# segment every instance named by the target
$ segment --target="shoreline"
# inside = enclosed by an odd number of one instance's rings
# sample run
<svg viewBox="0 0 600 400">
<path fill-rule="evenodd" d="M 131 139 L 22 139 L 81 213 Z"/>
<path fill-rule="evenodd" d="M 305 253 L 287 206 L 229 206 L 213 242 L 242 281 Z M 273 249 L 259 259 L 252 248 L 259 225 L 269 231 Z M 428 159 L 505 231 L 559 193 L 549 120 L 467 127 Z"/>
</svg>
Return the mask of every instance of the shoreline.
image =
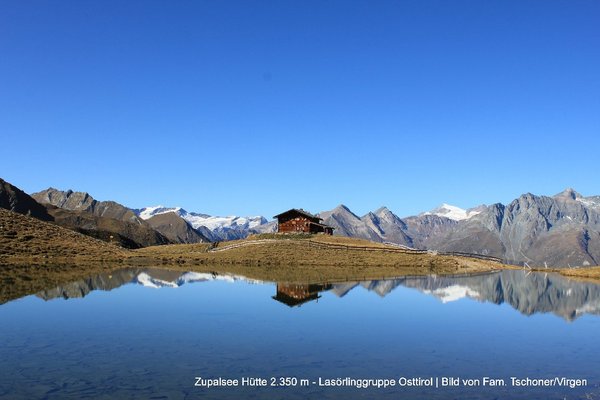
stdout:
<svg viewBox="0 0 600 400">
<path fill-rule="evenodd" d="M 413 267 L 399 267 L 387 268 L 377 271 L 367 271 L 359 269 L 349 272 L 344 270 L 319 266 L 302 266 L 293 270 L 289 268 L 280 269 L 275 266 L 253 266 L 230 264 L 207 264 L 203 265 L 181 264 L 135 263 L 114 263 L 99 262 L 83 264 L 55 263 L 37 264 L 0 264 L 0 304 L 70 283 L 81 280 L 86 280 L 96 275 L 109 274 L 128 269 L 149 270 L 153 269 L 180 272 L 193 272 L 237 276 L 264 282 L 295 284 L 313 284 L 336 283 L 392 279 L 433 275 L 444 276 L 469 276 L 489 274 L 501 271 L 501 269 L 472 270 L 463 272 L 459 271 L 418 271 Z"/>
<path fill-rule="evenodd" d="M 189 271 L 241 275 L 258 280 L 280 282 L 325 282 L 386 279 L 403 276 L 445 275 L 483 273 L 524 268 L 501 263 L 498 259 L 478 255 L 448 254 L 412 249 L 360 239 L 337 236 L 297 234 L 270 234 L 254 235 L 245 239 L 215 243 L 181 244 L 154 246 L 131 250 L 19 214 L 7 211 L 0 213 L 7 232 L 0 244 L 0 286 L 2 293 L 0 300 L 38 291 L 70 280 L 84 278 L 90 274 L 108 272 L 127 267 L 140 268 L 164 268 Z M 531 271 L 558 273 L 569 278 L 600 281 L 600 266 L 583 269 L 532 268 Z"/>
</svg>

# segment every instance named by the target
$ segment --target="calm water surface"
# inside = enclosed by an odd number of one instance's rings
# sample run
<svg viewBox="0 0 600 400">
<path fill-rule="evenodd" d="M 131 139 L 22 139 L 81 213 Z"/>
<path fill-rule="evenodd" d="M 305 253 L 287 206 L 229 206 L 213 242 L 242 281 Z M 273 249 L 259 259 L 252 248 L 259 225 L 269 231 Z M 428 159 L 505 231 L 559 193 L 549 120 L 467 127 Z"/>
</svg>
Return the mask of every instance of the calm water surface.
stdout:
<svg viewBox="0 0 600 400">
<path fill-rule="evenodd" d="M 122 399 L 320 398 L 527 399 L 600 399 L 600 286 L 570 281 L 557 276 L 513 271 L 475 276 L 402 278 L 390 280 L 300 285 L 253 281 L 238 277 L 148 269 L 127 269 L 110 274 L 98 275 L 0 305 L 0 399 Z M 319 378 L 359 378 L 440 377 L 481 378 L 485 376 L 505 379 L 509 385 L 511 376 L 537 378 L 563 377 L 588 379 L 588 386 L 576 388 L 456 387 L 396 387 L 384 389 L 330 388 L 311 384 Z M 194 388 L 196 376 L 239 379 L 243 377 L 293 377 L 311 381 L 309 387 L 224 388 Z"/>
</svg>

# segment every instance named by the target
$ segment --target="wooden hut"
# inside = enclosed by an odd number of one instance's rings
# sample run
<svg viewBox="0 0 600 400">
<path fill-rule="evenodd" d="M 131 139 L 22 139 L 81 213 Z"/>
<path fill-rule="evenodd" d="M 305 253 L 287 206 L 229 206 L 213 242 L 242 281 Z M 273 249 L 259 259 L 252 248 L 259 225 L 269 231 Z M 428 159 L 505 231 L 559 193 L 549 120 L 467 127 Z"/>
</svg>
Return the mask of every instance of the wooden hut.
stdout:
<svg viewBox="0 0 600 400">
<path fill-rule="evenodd" d="M 309 233 L 322 233 L 332 235 L 334 228 L 327 225 L 322 224 L 322 219 L 302 209 L 291 209 L 272 217 L 278 220 L 278 227 L 277 231 L 281 233 L 296 233 L 300 232 Z"/>
<path fill-rule="evenodd" d="M 332 284 L 291 284 L 277 283 L 277 292 L 275 296 L 272 296 L 273 299 L 278 301 L 291 307 L 299 306 L 307 302 L 320 298 L 320 292 L 326 291 L 332 288 Z"/>
</svg>

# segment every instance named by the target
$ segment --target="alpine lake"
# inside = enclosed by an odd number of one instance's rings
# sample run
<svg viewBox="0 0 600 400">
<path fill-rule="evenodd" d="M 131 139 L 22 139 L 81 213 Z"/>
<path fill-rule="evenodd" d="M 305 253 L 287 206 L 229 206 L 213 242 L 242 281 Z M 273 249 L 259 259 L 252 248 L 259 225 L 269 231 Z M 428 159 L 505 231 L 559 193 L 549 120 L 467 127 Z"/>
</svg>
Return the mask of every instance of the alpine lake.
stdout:
<svg viewBox="0 0 600 400">
<path fill-rule="evenodd" d="M 240 276 L 149 268 L 128 268 L 95 275 L 0 304 L 0 399 L 10 399 L 463 399 L 600 399 L 600 285 L 566 279 L 557 275 L 514 270 L 473 275 L 447 276 L 416 276 L 367 281 L 290 283 L 257 281 Z"/>
</svg>

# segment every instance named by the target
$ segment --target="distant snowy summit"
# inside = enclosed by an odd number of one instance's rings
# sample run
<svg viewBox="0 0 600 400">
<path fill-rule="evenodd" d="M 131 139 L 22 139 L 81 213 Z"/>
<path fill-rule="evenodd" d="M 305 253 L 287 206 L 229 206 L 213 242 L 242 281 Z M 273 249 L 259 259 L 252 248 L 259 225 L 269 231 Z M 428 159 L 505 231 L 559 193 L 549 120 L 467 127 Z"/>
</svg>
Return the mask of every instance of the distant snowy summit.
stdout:
<svg viewBox="0 0 600 400">
<path fill-rule="evenodd" d="M 468 219 L 476 215 L 481 213 L 481 206 L 476 208 L 472 208 L 467 210 L 451 205 L 444 203 L 442 205 L 428 212 L 425 212 L 419 215 L 434 215 L 447 218 L 456 221 L 460 221 Z"/>
<path fill-rule="evenodd" d="M 183 219 L 194 229 L 206 228 L 212 233 L 213 237 L 222 240 L 227 240 L 238 239 L 247 236 L 248 233 L 255 230 L 258 232 L 264 232 L 272 231 L 273 228 L 263 216 L 249 216 L 245 217 L 239 216 L 212 216 L 205 214 L 189 212 L 180 207 L 167 207 L 160 205 L 159 206 L 147 207 L 140 209 L 134 210 L 141 219 L 146 220 L 161 214 L 174 213 Z"/>
<path fill-rule="evenodd" d="M 263 216 L 250 216 L 246 217 L 236 216 L 212 216 L 205 214 L 189 212 L 180 207 L 165 207 L 160 205 L 153 207 L 146 207 L 136 211 L 139 217 L 146 220 L 156 215 L 168 213 L 172 212 L 177 214 L 189 223 L 195 230 L 202 226 L 212 230 L 236 227 L 242 227 L 245 229 L 251 229 L 268 222 Z"/>
<path fill-rule="evenodd" d="M 167 207 L 161 205 L 157 206 L 151 207 L 146 207 L 139 209 L 134 209 L 134 211 L 138 216 L 144 220 L 147 220 L 157 215 L 159 215 L 173 212 L 180 216 L 184 214 L 189 214 L 185 210 L 180 207 Z"/>
</svg>

